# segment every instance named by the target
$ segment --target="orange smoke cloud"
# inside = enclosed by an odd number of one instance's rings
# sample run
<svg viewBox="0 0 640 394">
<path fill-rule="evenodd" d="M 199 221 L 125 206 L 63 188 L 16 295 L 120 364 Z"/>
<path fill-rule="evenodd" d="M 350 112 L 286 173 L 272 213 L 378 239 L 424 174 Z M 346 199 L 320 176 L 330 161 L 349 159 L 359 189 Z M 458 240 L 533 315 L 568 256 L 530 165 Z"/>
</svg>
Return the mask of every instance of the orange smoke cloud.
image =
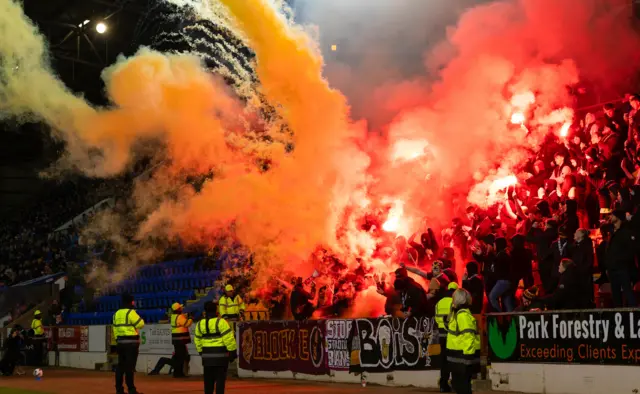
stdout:
<svg viewBox="0 0 640 394">
<path fill-rule="evenodd" d="M 289 24 L 268 0 L 249 0 L 244 2 L 222 1 L 229 15 L 260 59 L 255 68 L 261 83 L 260 92 L 267 102 L 277 109 L 278 120 L 267 122 L 259 129 L 250 126 L 256 111 L 238 101 L 223 83 L 204 69 L 200 59 L 189 55 L 167 55 L 142 48 L 132 59 L 121 58 L 103 73 L 110 107 L 96 110 L 71 94 L 48 72 L 42 39 L 13 2 L 9 2 L 10 16 L 15 17 L 16 29 L 35 50 L 23 53 L 8 38 L 0 39 L 0 51 L 31 73 L 15 73 L 2 85 L 3 93 L 14 92 L 22 101 L 15 99 L 3 107 L 10 113 L 19 114 L 31 111 L 64 133 L 69 147 L 79 147 L 67 153 L 65 161 L 91 175 L 110 176 L 123 172 L 136 156 L 137 145 L 159 140 L 164 148 L 159 154 L 167 164 L 149 179 L 137 183 L 134 196 L 140 222 L 137 238 L 142 241 L 149 237 L 180 238 L 189 243 L 207 244 L 221 232 L 230 232 L 255 255 L 256 268 L 308 267 L 300 263 L 318 244 L 340 245 L 336 240 L 336 230 L 343 211 L 363 182 L 368 159 L 354 143 L 362 137 L 363 125 L 349 123 L 347 100 L 338 91 L 331 89 L 322 76 L 322 59 L 310 38 L 298 27 Z M 50 102 L 37 102 L 35 95 L 19 96 L 16 86 L 26 85 L 29 75 L 39 76 L 43 84 L 33 91 Z M 179 187 L 187 175 L 213 174 L 198 194 L 189 187 Z M 282 134 L 283 122 L 292 136 L 293 153 L 285 153 Z M 270 170 L 264 173 L 255 162 L 264 158 L 270 162 Z M 0 19 L 3 27 L 13 22 L 5 13 Z M 93 150 L 95 160 L 85 160 Z M 277 141 L 273 143 L 259 142 L 265 139 Z"/>
<path fill-rule="evenodd" d="M 105 157 L 103 172 L 107 174 L 116 174 L 122 172 L 130 162 L 133 144 L 140 140 L 157 138 L 165 141 L 173 166 L 189 173 L 206 172 L 219 166 L 232 166 L 242 163 L 240 152 L 233 151 L 227 144 L 226 137 L 241 131 L 235 123 L 235 119 L 242 116 L 241 107 L 229 94 L 221 81 L 213 78 L 203 69 L 200 60 L 194 56 L 166 55 L 143 48 L 131 59 L 123 59 L 103 72 L 108 97 L 113 104 L 113 108 L 97 112 L 88 116 L 80 117 L 77 123 L 81 134 L 87 143 L 102 150 Z"/>
<path fill-rule="evenodd" d="M 301 28 L 288 22 L 268 0 L 219 0 L 255 55 L 260 96 L 275 108 L 280 119 L 255 123 L 256 110 L 236 99 L 222 82 L 205 71 L 199 59 L 188 55 L 167 55 L 144 49 L 131 59 L 122 59 L 103 73 L 111 106 L 97 110 L 69 92 L 48 70 L 42 40 L 10 1 L 0 7 L 1 30 L 18 32 L 0 37 L 1 78 L 2 110 L 21 116 L 32 112 L 61 132 L 69 146 L 67 162 L 91 175 L 110 176 L 123 172 L 136 154 L 137 144 L 161 141 L 166 165 L 148 180 L 138 182 L 134 194 L 138 217 L 143 218 L 136 238 L 181 238 L 189 243 L 208 244 L 221 232 L 231 233 L 254 253 L 260 279 L 285 267 L 305 277 L 315 268 L 304 262 L 316 245 L 326 245 L 343 254 L 349 266 L 358 256 L 384 270 L 385 262 L 371 261 L 378 239 L 363 229 L 358 219 L 376 203 L 401 200 L 383 220 L 393 220 L 385 229 L 409 235 L 425 215 L 437 227 L 471 201 L 483 206 L 514 182 L 514 168 L 529 158 L 546 133 L 559 131 L 574 118 L 570 109 L 575 101 L 568 88 L 585 78 L 611 91 L 624 84 L 640 63 L 638 52 L 630 51 L 639 41 L 632 29 L 615 18 L 624 0 L 528 0 L 496 2 L 468 9 L 449 32 L 448 40 L 424 55 L 424 15 L 456 14 L 420 6 L 410 16 L 411 24 L 392 23 L 405 42 L 390 39 L 366 47 L 362 65 L 342 64 L 342 74 L 352 80 L 353 101 L 361 114 L 376 125 L 380 135 L 367 134 L 367 124 L 350 122 L 348 101 L 322 77 L 323 60 L 315 43 Z M 212 173 L 198 193 L 183 184 L 187 175 Z M 380 298 L 370 290 L 360 296 L 363 303 Z M 412 75 L 405 70 L 423 61 L 427 66 Z M 395 18 L 390 12 L 375 14 L 383 27 L 386 18 Z M 385 59 L 385 45 L 393 45 L 394 59 Z M 350 52 L 338 39 L 336 55 Z M 407 68 L 406 52 L 420 58 Z M 511 126 L 514 114 L 518 123 L 527 123 L 528 130 Z M 255 162 L 268 160 L 269 171 L 262 171 Z M 356 9 L 348 15 L 366 18 L 366 12 Z M 377 89 L 362 81 L 372 74 Z M 285 151 L 285 139 L 295 146 L 291 154 Z M 267 144 L 259 136 L 276 142 Z"/>
<path fill-rule="evenodd" d="M 286 155 L 274 148 L 271 156 L 272 165 L 269 171 L 262 173 L 244 163 L 239 164 L 236 157 L 216 144 L 221 150 L 201 158 L 187 150 L 204 146 L 201 135 L 212 131 L 190 133 L 171 141 L 169 145 L 179 147 L 178 157 L 200 161 L 229 159 L 211 181 L 205 183 L 200 193 L 178 203 L 166 202 L 148 220 L 144 229 L 158 228 L 171 221 L 170 232 L 193 242 L 207 241 L 201 235 L 233 225 L 233 230 L 239 241 L 255 253 L 259 268 L 277 269 L 287 265 L 290 270 L 297 265 L 312 271 L 299 263 L 318 245 L 335 243 L 335 217 L 341 213 L 341 202 L 333 197 L 337 191 L 351 197 L 351 191 L 361 180 L 369 160 L 354 147 L 352 140 L 357 139 L 356 126 L 349 123 L 345 98 L 338 92 L 331 89 L 321 75 L 322 60 L 314 49 L 312 41 L 296 27 L 288 25 L 266 0 L 223 1 L 259 58 L 256 70 L 264 97 L 278 108 L 278 112 L 291 130 L 295 147 L 293 153 Z M 223 142 L 222 133 L 218 132 L 218 142 Z M 183 163 L 177 163 L 178 168 L 184 168 Z M 198 122 L 197 116 L 192 122 Z"/>
</svg>

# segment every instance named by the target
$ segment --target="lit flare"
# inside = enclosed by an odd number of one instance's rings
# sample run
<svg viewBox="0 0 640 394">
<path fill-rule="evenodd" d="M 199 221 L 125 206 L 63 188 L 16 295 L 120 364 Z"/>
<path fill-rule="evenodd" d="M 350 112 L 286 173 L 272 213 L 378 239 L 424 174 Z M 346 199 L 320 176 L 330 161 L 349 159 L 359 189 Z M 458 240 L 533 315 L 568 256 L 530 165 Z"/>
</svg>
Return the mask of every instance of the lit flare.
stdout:
<svg viewBox="0 0 640 394">
<path fill-rule="evenodd" d="M 395 162 L 401 162 L 412 161 L 416 159 L 425 155 L 425 151 L 429 144 L 428 140 L 422 139 L 413 140 L 409 139 L 399 139 L 393 146 L 391 154 L 391 159 Z"/>
<path fill-rule="evenodd" d="M 512 96 L 511 101 L 511 105 L 517 108 L 522 109 L 527 109 L 530 105 L 535 103 L 535 95 L 530 91 L 526 91 Z"/>
<path fill-rule="evenodd" d="M 509 175 L 504 177 L 494 180 L 491 184 L 489 188 L 489 197 L 490 201 L 495 201 L 496 196 L 499 192 L 506 189 L 510 186 L 516 185 L 518 182 L 516 175 Z"/>
<path fill-rule="evenodd" d="M 404 213 L 404 201 L 398 199 L 394 201 L 393 205 L 390 210 L 386 221 L 382 224 L 382 229 L 387 232 L 399 232 L 402 226 L 402 220 Z"/>
<path fill-rule="evenodd" d="M 525 115 L 521 112 L 516 112 L 512 114 L 511 119 L 511 123 L 514 124 L 524 124 L 525 120 L 526 120 Z"/>
</svg>

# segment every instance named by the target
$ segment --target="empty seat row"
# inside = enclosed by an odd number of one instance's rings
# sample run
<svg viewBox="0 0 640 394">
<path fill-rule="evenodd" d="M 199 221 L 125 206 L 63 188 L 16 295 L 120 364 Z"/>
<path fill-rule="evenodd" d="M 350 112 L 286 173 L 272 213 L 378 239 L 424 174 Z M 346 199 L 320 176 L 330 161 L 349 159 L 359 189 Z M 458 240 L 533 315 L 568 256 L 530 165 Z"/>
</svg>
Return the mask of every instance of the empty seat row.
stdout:
<svg viewBox="0 0 640 394">
<path fill-rule="evenodd" d="M 172 281 L 177 280 L 192 279 L 213 277 L 217 277 L 220 273 L 220 271 L 215 270 L 213 271 L 201 271 L 181 274 L 177 274 L 166 277 L 160 276 L 156 277 L 142 278 L 133 278 L 127 279 L 121 282 L 122 285 L 136 284 L 140 284 L 153 283 L 161 281 Z"/>
<path fill-rule="evenodd" d="M 194 272 L 179 274 L 172 275 L 169 277 L 155 277 L 136 279 L 130 279 L 124 282 L 135 282 L 140 284 L 145 283 L 151 283 L 159 281 L 174 280 L 180 280 L 185 279 L 198 278 L 217 277 L 221 271 L 198 271 Z"/>
<path fill-rule="evenodd" d="M 125 292 L 132 293 L 155 292 L 175 290 L 198 289 L 214 286 L 215 283 L 219 276 L 219 272 L 213 271 L 207 276 L 178 276 L 165 279 L 161 278 L 148 279 L 137 281 L 127 281 L 115 286 L 113 290 L 116 294 L 121 294 Z"/>
<path fill-rule="evenodd" d="M 71 325 L 105 325 L 112 324 L 112 321 L 114 312 L 89 312 L 85 313 L 69 313 L 65 319 L 65 323 Z M 153 324 L 158 322 L 167 318 L 167 311 L 160 309 L 155 309 L 151 310 L 137 310 L 137 312 L 144 320 L 146 324 Z"/>
<path fill-rule="evenodd" d="M 195 267 L 196 258 L 166 262 L 158 264 L 150 265 L 140 268 L 134 277 L 139 278 L 145 278 L 161 276 L 166 276 L 193 272 L 195 271 Z"/>
<path fill-rule="evenodd" d="M 191 297 L 195 291 L 190 289 L 188 290 L 174 291 L 160 292 L 138 293 L 132 293 L 133 297 L 137 300 L 150 298 L 171 296 L 184 297 Z M 120 299 L 122 295 L 104 295 L 100 297 L 99 301 L 106 300 L 111 300 Z"/>
<path fill-rule="evenodd" d="M 183 304 L 194 296 L 194 290 L 186 290 L 184 291 L 163 292 L 151 293 L 134 294 L 135 303 L 137 308 L 170 308 L 173 303 L 178 302 Z M 98 299 L 95 306 L 97 311 L 100 312 L 115 311 L 121 307 L 121 295 L 111 295 L 109 296 L 104 296 Z"/>
</svg>

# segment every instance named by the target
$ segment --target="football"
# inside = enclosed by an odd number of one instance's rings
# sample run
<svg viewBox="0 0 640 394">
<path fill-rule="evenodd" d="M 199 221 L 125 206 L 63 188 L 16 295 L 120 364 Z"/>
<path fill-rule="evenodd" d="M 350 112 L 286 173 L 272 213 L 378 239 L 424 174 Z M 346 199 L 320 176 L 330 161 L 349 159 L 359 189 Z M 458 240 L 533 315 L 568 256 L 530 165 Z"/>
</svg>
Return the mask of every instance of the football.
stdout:
<svg viewBox="0 0 640 394">
<path fill-rule="evenodd" d="M 39 368 L 35 369 L 34 368 L 33 375 L 34 377 L 39 378 L 43 376 L 43 370 Z"/>
</svg>

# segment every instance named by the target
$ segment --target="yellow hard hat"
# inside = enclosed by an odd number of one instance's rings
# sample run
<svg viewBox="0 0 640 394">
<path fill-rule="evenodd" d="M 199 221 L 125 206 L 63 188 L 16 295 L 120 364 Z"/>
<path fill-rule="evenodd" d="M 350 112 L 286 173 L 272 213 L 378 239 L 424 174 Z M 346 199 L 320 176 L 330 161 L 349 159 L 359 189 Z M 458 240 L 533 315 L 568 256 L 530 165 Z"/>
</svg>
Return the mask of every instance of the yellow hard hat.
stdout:
<svg viewBox="0 0 640 394">
<path fill-rule="evenodd" d="M 177 302 L 175 303 L 173 303 L 171 307 L 172 310 L 175 311 L 179 310 L 179 309 L 183 308 L 183 305 Z"/>
<path fill-rule="evenodd" d="M 233 291 L 234 289 L 232 285 L 228 284 L 225 287 L 225 291 Z"/>
<path fill-rule="evenodd" d="M 34 313 L 34 317 L 36 315 L 40 315 L 41 313 L 41 311 L 40 310 L 36 310 Z"/>
<path fill-rule="evenodd" d="M 459 288 L 458 284 L 455 282 L 450 282 L 448 286 L 448 289 L 451 290 L 455 290 Z"/>
</svg>

